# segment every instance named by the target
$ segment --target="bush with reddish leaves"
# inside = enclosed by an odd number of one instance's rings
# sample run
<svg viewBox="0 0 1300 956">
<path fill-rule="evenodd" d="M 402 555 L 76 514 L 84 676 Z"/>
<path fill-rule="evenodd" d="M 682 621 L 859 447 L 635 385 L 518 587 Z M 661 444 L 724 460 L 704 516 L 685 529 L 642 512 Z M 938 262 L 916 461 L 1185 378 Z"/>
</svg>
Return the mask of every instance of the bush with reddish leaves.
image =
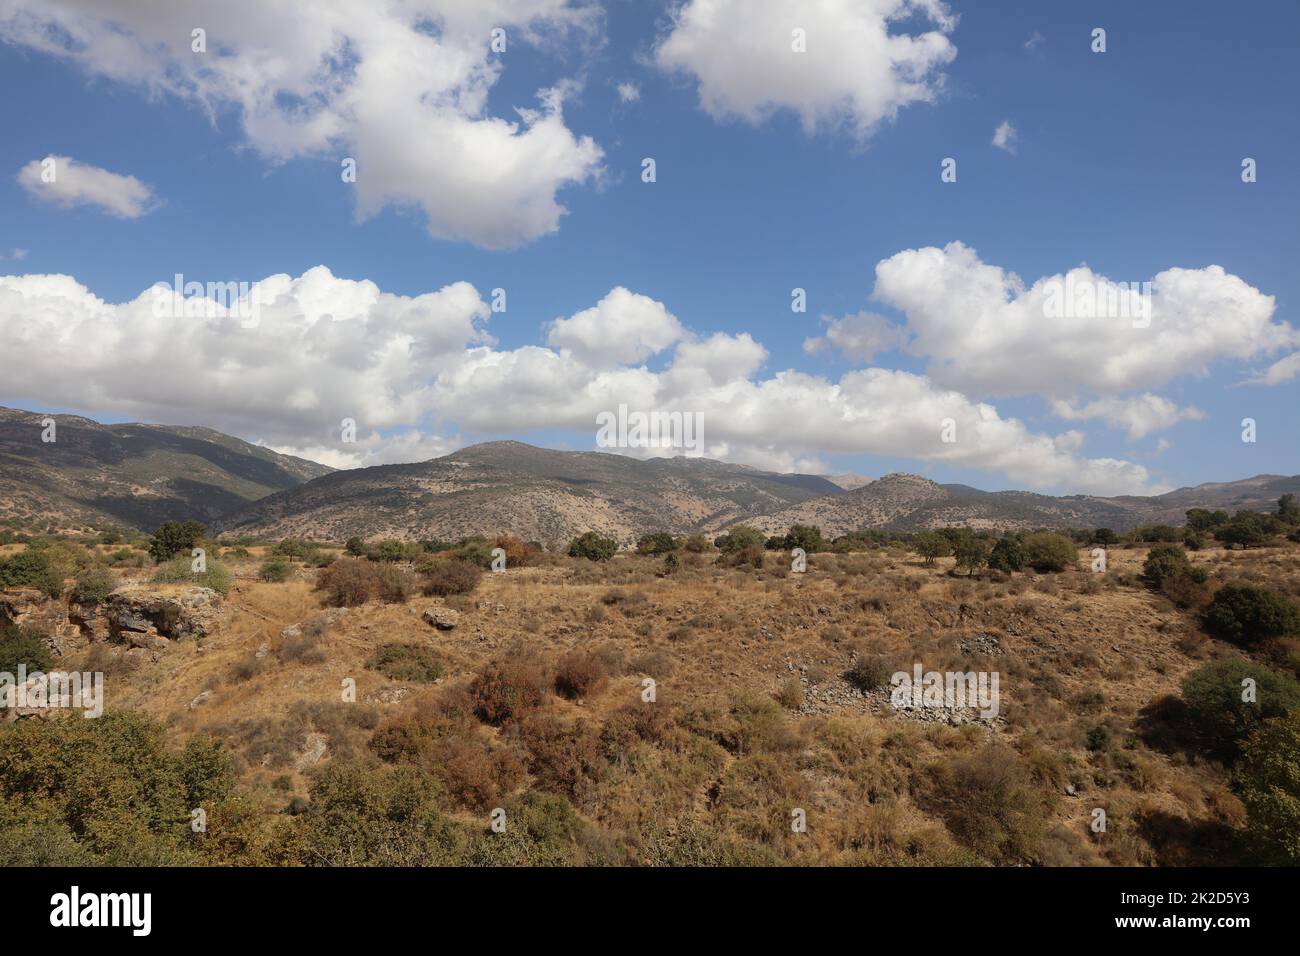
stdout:
<svg viewBox="0 0 1300 956">
<path fill-rule="evenodd" d="M 483 572 L 478 566 L 470 562 L 458 559 L 434 559 L 420 564 L 417 568 L 420 572 L 422 593 L 427 596 L 447 596 L 471 593 L 478 586 Z"/>
<path fill-rule="evenodd" d="M 352 607 L 378 600 L 387 603 L 404 603 L 415 591 L 415 578 L 410 572 L 391 564 L 380 563 L 354 558 L 341 558 L 320 571 L 315 588 L 324 593 L 323 601 L 327 606 Z"/>
<path fill-rule="evenodd" d="M 469 687 L 469 692 L 474 701 L 476 717 L 488 723 L 498 725 L 524 716 L 542 705 L 550 682 L 544 669 L 534 662 L 516 660 L 497 660 L 490 663 L 476 675 Z"/>
<path fill-rule="evenodd" d="M 599 692 L 606 685 L 608 673 L 604 662 L 596 655 L 588 651 L 574 650 L 564 655 L 557 664 L 554 685 L 557 694 L 568 699 L 584 698 Z"/>
</svg>

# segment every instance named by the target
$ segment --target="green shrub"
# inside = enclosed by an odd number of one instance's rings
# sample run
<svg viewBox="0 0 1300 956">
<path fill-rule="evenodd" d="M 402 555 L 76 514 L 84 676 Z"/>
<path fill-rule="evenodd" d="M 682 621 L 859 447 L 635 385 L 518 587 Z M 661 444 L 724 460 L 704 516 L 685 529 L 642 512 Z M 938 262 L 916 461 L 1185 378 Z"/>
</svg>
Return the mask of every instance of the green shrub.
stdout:
<svg viewBox="0 0 1300 956">
<path fill-rule="evenodd" d="M 738 525 L 716 538 L 713 543 L 723 554 L 729 554 L 756 547 L 762 549 L 766 540 L 762 533 L 753 527 L 746 525 Z"/>
<path fill-rule="evenodd" d="M 300 863 L 311 866 L 445 866 L 460 863 L 464 849 L 464 833 L 439 809 L 443 791 L 436 779 L 413 765 L 382 766 L 372 770 L 356 764 L 333 762 L 325 766 L 311 786 L 309 806 L 297 814 L 293 852 Z"/>
<path fill-rule="evenodd" d="M 1300 865 L 1300 710 L 1283 717 L 1269 721 L 1251 734 L 1242 747 L 1242 756 L 1234 780 L 1235 788 L 1247 810 L 1249 835 L 1262 852 L 1261 862 L 1291 866 Z"/>
<path fill-rule="evenodd" d="M 1300 627 L 1300 611 L 1294 603 L 1267 589 L 1248 585 L 1226 584 L 1217 591 L 1205 615 L 1206 628 L 1216 637 L 1248 648 L 1265 640 L 1295 633 Z"/>
<path fill-rule="evenodd" d="M 383 562 L 396 562 L 413 560 L 423 553 L 418 544 L 406 542 L 394 539 L 386 539 L 380 541 L 367 551 L 367 555 L 373 560 Z"/>
<path fill-rule="evenodd" d="M 181 556 L 159 566 L 150 580 L 154 583 L 189 584 L 213 589 L 223 595 L 227 595 L 233 584 L 233 575 L 226 566 L 215 560 L 209 559 L 205 561 L 205 570 L 201 572 L 192 571 L 192 558 L 185 556 Z"/>
<path fill-rule="evenodd" d="M 1073 542 L 1063 535 L 1051 532 L 1041 532 L 1025 537 L 1024 548 L 1027 565 L 1040 572 L 1060 572 L 1075 565 L 1078 560 L 1078 552 Z"/>
<path fill-rule="evenodd" d="M 442 664 L 433 648 L 419 644 L 393 642 L 381 645 L 366 663 L 368 669 L 376 670 L 393 680 L 427 683 L 433 683 L 442 676 Z"/>
<path fill-rule="evenodd" d="M 589 531 L 571 541 L 568 550 L 569 557 L 585 558 L 595 561 L 606 561 L 613 557 L 619 547 L 615 540 L 604 537 L 593 531 Z"/>
<path fill-rule="evenodd" d="M 494 543 L 482 535 L 476 535 L 460 539 L 452 549 L 452 556 L 461 561 L 466 562 L 481 568 L 490 568 Z"/>
<path fill-rule="evenodd" d="M 57 597 L 62 593 L 63 579 L 46 554 L 31 550 L 29 545 L 29 549 L 7 558 L 0 558 L 0 588 L 22 586 L 35 588 L 52 597 Z"/>
<path fill-rule="evenodd" d="M 77 574 L 71 596 L 72 601 L 83 605 L 98 604 L 107 598 L 110 593 L 118 587 L 119 582 L 117 576 L 106 566 L 99 564 L 89 564 Z"/>
<path fill-rule="evenodd" d="M 210 827 L 223 811 L 221 805 L 234 785 L 229 763 L 212 743 L 201 740 L 178 752 L 168 747 L 164 725 L 142 713 L 109 711 L 96 720 L 24 720 L 0 726 L 0 750 L 5 756 L 5 771 L 0 776 L 0 819 L 7 826 L 44 826 L 66 829 L 45 835 L 62 860 L 75 856 L 61 837 L 71 833 L 79 847 L 109 865 L 173 865 L 196 862 L 198 853 L 220 856 L 228 844 L 207 845 L 196 840 L 190 826 L 190 809 L 201 806 L 208 812 Z"/>
<path fill-rule="evenodd" d="M 262 581 L 274 583 L 281 583 L 287 581 L 293 572 L 292 564 L 280 558 L 273 558 L 265 561 L 260 568 L 259 576 Z"/>
<path fill-rule="evenodd" d="M 356 536 L 349 537 L 345 545 L 345 549 L 348 555 L 355 557 L 363 557 L 366 553 L 366 544 L 363 538 Z"/>
<path fill-rule="evenodd" d="M 33 628 L 21 626 L 9 626 L 0 631 L 0 672 L 17 673 L 19 664 L 23 664 L 29 674 L 37 671 L 48 672 L 52 665 L 52 659 L 48 642 L 44 635 Z"/>
<path fill-rule="evenodd" d="M 501 832 L 483 831 L 470 848 L 469 864 L 479 866 L 566 866 L 585 862 L 582 853 L 583 822 L 566 799 L 556 794 L 528 792 L 509 800 L 505 806 L 505 829 Z"/>
<path fill-rule="evenodd" d="M 1160 589 L 1167 580 L 1178 577 L 1187 577 L 1197 584 L 1202 584 L 1208 579 L 1205 570 L 1192 565 L 1182 547 L 1176 544 L 1162 543 L 1151 547 L 1144 563 L 1141 575 L 1144 584 L 1153 589 Z"/>
<path fill-rule="evenodd" d="M 1186 677 L 1181 688 L 1194 732 L 1203 739 L 1206 749 L 1230 759 L 1236 755 L 1241 741 L 1266 720 L 1287 715 L 1300 709 L 1300 683 L 1288 675 L 1246 660 L 1232 659 L 1207 664 Z M 1254 681 L 1254 700 L 1243 700 L 1247 695 L 1247 679 Z"/>
<path fill-rule="evenodd" d="M 638 541 L 636 549 L 638 554 L 645 555 L 655 555 L 671 553 L 681 547 L 681 542 L 671 534 L 666 532 L 653 532 L 642 536 Z"/>
</svg>

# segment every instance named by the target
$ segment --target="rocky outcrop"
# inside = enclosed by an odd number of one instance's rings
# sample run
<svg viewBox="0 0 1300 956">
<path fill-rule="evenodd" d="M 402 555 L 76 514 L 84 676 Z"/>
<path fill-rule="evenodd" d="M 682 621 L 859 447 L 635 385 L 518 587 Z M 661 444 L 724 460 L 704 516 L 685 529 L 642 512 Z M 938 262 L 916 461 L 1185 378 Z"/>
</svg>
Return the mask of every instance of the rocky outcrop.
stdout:
<svg viewBox="0 0 1300 956">
<path fill-rule="evenodd" d="M 113 591 L 99 609 L 106 619 L 110 639 L 152 649 L 165 647 L 168 641 L 203 637 L 214 631 L 224 617 L 222 597 L 211 588 L 190 586 L 179 589 L 161 591 L 146 585 L 132 585 Z"/>
<path fill-rule="evenodd" d="M 453 630 L 459 621 L 459 612 L 447 607 L 435 606 L 426 609 L 422 616 L 425 621 L 440 630 Z"/>
<path fill-rule="evenodd" d="M 31 588 L 16 588 L 0 591 L 0 626 L 18 625 L 31 628 L 46 636 L 53 652 L 60 656 L 83 649 L 91 642 L 113 641 L 156 650 L 166 646 L 170 640 L 202 637 L 212 632 L 224 618 L 224 601 L 213 589 L 191 586 L 161 586 L 140 584 L 124 586 L 112 592 L 102 603 L 90 605 L 68 603 Z"/>
<path fill-rule="evenodd" d="M 46 636 L 53 652 L 62 655 L 85 647 L 89 639 L 84 635 L 80 626 L 70 618 L 68 606 L 58 599 L 51 598 L 43 592 L 32 588 L 12 588 L 0 591 L 0 627 L 18 626 L 31 628 Z"/>
</svg>

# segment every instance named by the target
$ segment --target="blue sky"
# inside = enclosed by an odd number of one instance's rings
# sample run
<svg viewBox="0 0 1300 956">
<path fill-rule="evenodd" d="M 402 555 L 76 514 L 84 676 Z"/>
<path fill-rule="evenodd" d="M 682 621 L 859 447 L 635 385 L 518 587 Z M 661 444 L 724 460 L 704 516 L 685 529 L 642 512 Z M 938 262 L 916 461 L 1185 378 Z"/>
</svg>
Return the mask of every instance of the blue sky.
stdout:
<svg viewBox="0 0 1300 956">
<path fill-rule="evenodd" d="M 286 156 L 269 156 L 268 135 L 249 128 L 247 104 L 208 88 L 206 98 L 169 79 L 167 53 L 140 70 L 44 46 L 13 21 L 0 27 L 0 80 L 5 90 L 0 164 L 0 275 L 66 274 L 106 303 L 126 303 L 177 272 L 204 280 L 256 280 L 324 265 L 339 279 L 371 281 L 386 294 L 414 297 L 467 281 L 485 301 L 496 286 L 508 290 L 508 311 L 477 319 L 501 352 L 548 345 L 547 323 L 589 310 L 617 286 L 657 302 L 697 339 L 747 334 L 767 352 L 760 366 L 735 373 L 759 384 L 790 368 L 831 385 L 868 366 L 927 377 L 936 352 L 885 347 L 869 358 L 804 346 L 833 320 L 865 310 L 921 334 L 926 310 L 962 311 L 960 289 L 931 303 L 899 293 L 892 303 L 872 298 L 878 263 L 906 251 L 962 243 L 980 262 L 1033 282 L 1083 265 L 1114 281 L 1145 281 L 1167 269 L 1203 270 L 1214 264 L 1275 304 L 1262 321 L 1273 330 L 1270 347 L 1252 347 L 1249 322 L 1201 362 L 1207 373 L 1078 382 L 1069 394 L 1000 387 L 998 368 L 933 377 L 1039 438 L 1078 432 L 1051 454 L 1134 464 L 1109 478 L 1085 465 L 1024 463 L 1005 447 L 955 456 L 874 432 L 827 447 L 812 436 L 785 461 L 746 428 L 732 435 L 718 405 L 708 404 L 706 431 L 726 438 L 726 456 L 765 467 L 797 466 L 877 475 L 900 469 L 992 489 L 1138 491 L 1300 470 L 1294 422 L 1300 383 L 1279 370 L 1275 384 L 1240 385 L 1297 349 L 1284 330 L 1296 324 L 1300 190 L 1288 161 L 1300 152 L 1295 103 L 1300 8 L 1293 3 L 950 4 L 947 30 L 923 10 L 889 25 L 894 32 L 942 33 L 956 54 L 930 71 L 928 101 L 907 102 L 861 131 L 843 111 L 809 129 L 800 119 L 800 93 L 776 94 L 756 120 L 703 107 L 701 67 L 666 66 L 661 51 L 680 21 L 664 3 L 607 1 L 598 8 L 554 2 L 587 12 L 581 29 L 513 35 L 479 117 L 517 118 L 514 107 L 537 108 L 536 90 L 566 81 L 562 126 L 602 152 L 590 176 L 553 190 L 565 212 L 555 228 L 502 249 L 470 237 L 432 238 L 421 201 L 391 202 L 359 221 L 357 187 L 340 181 L 338 157 L 358 151 L 345 139 L 320 151 L 296 143 Z M 225 407 L 228 378 L 193 404 L 167 394 L 165 382 L 142 395 L 108 385 L 115 368 L 104 364 L 61 376 L 58 367 L 0 382 L 0 403 L 96 416 L 206 424 L 305 455 L 328 445 L 334 408 L 320 398 L 320 425 L 303 429 L 301 416 L 262 430 L 255 406 Z M 435 389 L 422 377 L 415 413 L 399 395 L 361 422 L 373 439 L 360 463 L 402 458 L 384 439 L 418 430 L 417 450 L 506 436 L 559 447 L 592 448 L 594 433 L 568 417 L 468 413 L 450 370 Z M 149 209 L 126 219 L 91 201 L 67 206 L 20 182 L 20 169 L 50 154 L 135 179 L 150 191 Z M 1052 402 L 1126 401 L 1143 393 L 1200 414 L 1135 434 L 1101 417 L 1063 417 Z M 55 23 L 101 32 L 106 22 L 57 2 L 43 7 Z M 675 359 L 669 346 L 621 364 L 661 375 Z M 15 356 L 28 298 L 0 314 Z M 248 36 L 229 26 L 224 43 L 264 48 L 275 44 L 250 27 Z M 771 445 L 791 445 L 798 423 L 774 422 Z M 990 142 L 1004 120 L 1015 128 L 1013 153 Z M 940 183 L 939 163 L 956 157 L 958 182 Z M 812 18 L 813 2 L 789 4 L 791 22 Z M 1257 159 L 1258 182 L 1241 182 L 1242 157 Z M 789 309 L 793 287 L 807 289 L 807 313 Z M 1106 53 L 1090 51 L 1090 31 L 1106 28 Z M 641 158 L 655 158 L 657 182 L 641 182 Z M 1258 421 L 1257 442 L 1242 443 L 1240 421 Z M 1039 360 L 1024 338 L 1012 340 L 1028 366 Z M 635 83 L 639 98 L 624 103 L 619 83 Z M 267 423 L 285 400 L 267 394 Z M 813 31 L 807 57 L 822 56 Z M 137 29 L 124 14 L 113 29 Z"/>
</svg>

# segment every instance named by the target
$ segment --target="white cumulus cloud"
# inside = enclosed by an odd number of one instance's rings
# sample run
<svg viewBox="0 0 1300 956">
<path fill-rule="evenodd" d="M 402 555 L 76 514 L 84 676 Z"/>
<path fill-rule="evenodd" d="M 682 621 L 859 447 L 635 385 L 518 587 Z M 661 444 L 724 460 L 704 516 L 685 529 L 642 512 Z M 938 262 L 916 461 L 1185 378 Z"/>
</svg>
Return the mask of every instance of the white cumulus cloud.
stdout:
<svg viewBox="0 0 1300 956">
<path fill-rule="evenodd" d="M 52 155 L 39 159 L 34 159 L 20 169 L 16 179 L 27 193 L 38 200 L 65 208 L 89 205 L 121 219 L 137 219 L 151 211 L 159 203 L 152 189 L 134 176 L 120 174 L 61 155 Z M 16 258 L 23 258 L 18 253 L 23 250 L 14 250 Z"/>
<path fill-rule="evenodd" d="M 922 374 L 879 368 L 857 369 L 835 379 L 788 370 L 760 374 L 768 352 L 749 335 L 692 333 L 657 301 L 618 286 L 593 307 L 541 330 L 551 343 L 499 350 L 485 328 L 491 312 L 477 290 L 463 281 L 417 297 L 388 294 L 369 281 L 340 278 L 319 266 L 298 277 L 272 275 L 253 286 L 261 314 L 255 328 L 242 327 L 239 317 L 159 315 L 154 289 L 120 304 L 106 303 L 68 275 L 0 276 L 0 346 L 7 358 L 6 397 L 153 421 L 203 424 L 281 449 L 342 466 L 426 458 L 458 447 L 462 434 L 519 436 L 533 429 L 571 429 L 595 435 L 596 415 L 619 407 L 703 415 L 705 454 L 774 469 L 821 469 L 821 455 L 867 453 L 997 472 L 1025 487 L 1099 493 L 1140 493 L 1161 488 L 1143 466 L 1119 459 L 1085 457 L 1078 431 L 1049 436 Z M 356 421 L 357 442 L 340 442 L 342 420 Z M 664 371 L 651 371 L 641 362 L 662 353 Z M 956 442 L 941 440 L 947 418 L 956 426 Z"/>
<path fill-rule="evenodd" d="M 504 29 L 507 46 L 528 42 L 550 53 L 563 51 L 560 40 L 597 43 L 601 10 L 584 0 L 372 0 L 363 6 L 337 2 L 301 3 L 285 0 L 173 0 L 161 5 L 124 0 L 6 0 L 0 4 L 0 39 L 76 63 L 90 74 L 133 86 L 151 95 L 176 95 L 201 107 L 213 117 L 233 109 L 248 143 L 271 163 L 309 157 L 340 165 L 345 158 L 356 159 L 356 209 L 365 218 L 390 205 L 421 209 L 428 232 L 436 238 L 466 240 L 488 248 L 511 248 L 555 231 L 565 210 L 557 193 L 601 174 L 602 149 L 590 137 L 577 135 L 566 126 L 560 106 L 574 86 L 561 76 L 504 115 L 493 114 L 487 102 L 509 58 L 488 48 L 492 29 Z M 205 30 L 206 52 L 195 52 L 195 29 Z"/>
<path fill-rule="evenodd" d="M 1119 310 L 1085 307 L 1088 301 L 1077 290 L 1115 290 L 1118 283 L 1083 266 L 1027 284 L 1017 275 L 981 261 L 974 249 L 955 241 L 947 246 L 905 250 L 877 264 L 874 297 L 905 314 L 910 352 L 926 358 L 928 375 L 940 384 L 976 394 L 994 396 L 1032 394 L 1070 400 L 1082 395 L 1115 395 L 1158 388 L 1179 377 L 1201 375 L 1216 361 L 1245 361 L 1300 343 L 1295 328 L 1274 319 L 1275 300 L 1216 264 L 1197 269 L 1170 268 L 1150 278 L 1149 317 L 1137 315 L 1137 298 L 1132 298 L 1127 316 Z M 1052 309 L 1053 290 L 1075 290 L 1080 309 Z"/>
<path fill-rule="evenodd" d="M 1087 420 L 1099 418 L 1114 427 L 1126 429 L 1130 438 L 1141 438 L 1153 432 L 1169 428 L 1182 421 L 1204 419 L 1206 414 L 1196 407 L 1181 408 L 1169 399 L 1149 392 L 1131 397 L 1107 397 L 1083 404 L 1059 400 L 1053 403 L 1053 411 L 1059 417 L 1069 420 Z"/>
<path fill-rule="evenodd" d="M 715 118 L 738 118 L 756 125 L 782 109 L 795 113 L 808 133 L 822 127 L 845 126 L 859 139 L 866 139 L 881 122 L 892 119 L 905 105 L 936 100 L 944 85 L 943 69 L 955 58 L 956 49 L 947 36 L 956 27 L 956 18 L 941 0 L 865 0 L 853 4 L 837 0 L 688 0 L 674 10 L 672 27 L 656 46 L 655 60 L 664 71 L 685 73 L 696 80 L 701 107 Z M 905 19 L 922 25 L 912 32 L 901 27 Z"/>
</svg>

